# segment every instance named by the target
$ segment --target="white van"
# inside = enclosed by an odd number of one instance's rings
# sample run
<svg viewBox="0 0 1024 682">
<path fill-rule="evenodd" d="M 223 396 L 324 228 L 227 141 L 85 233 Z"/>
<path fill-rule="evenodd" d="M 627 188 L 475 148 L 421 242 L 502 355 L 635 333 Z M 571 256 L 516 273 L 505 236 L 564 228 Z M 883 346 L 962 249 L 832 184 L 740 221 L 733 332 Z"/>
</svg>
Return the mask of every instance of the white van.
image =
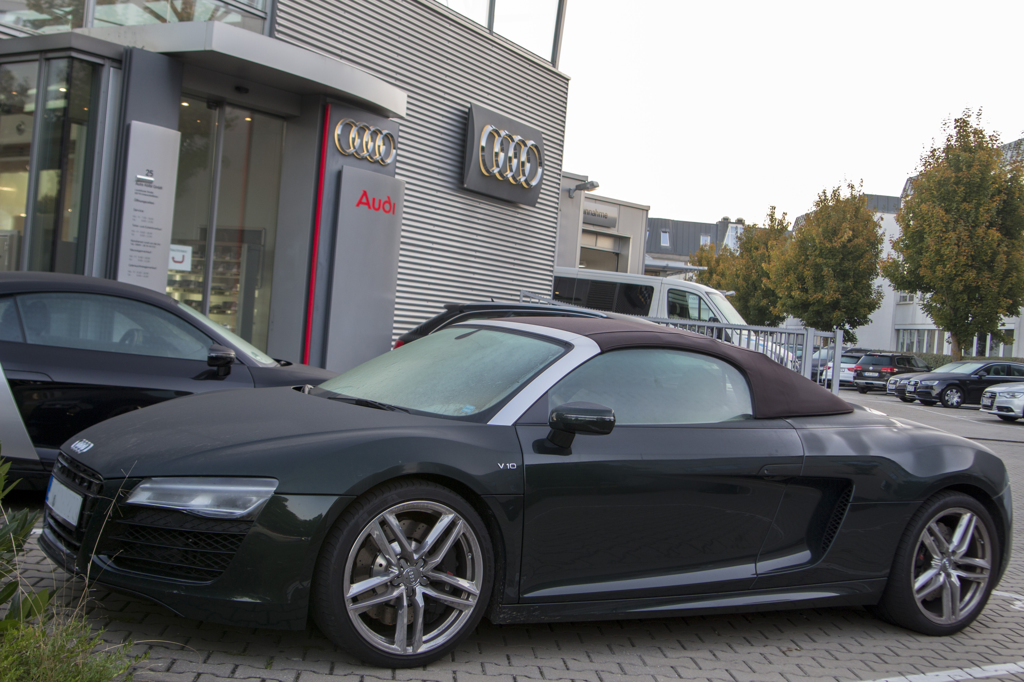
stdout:
<svg viewBox="0 0 1024 682">
<path fill-rule="evenodd" d="M 664 278 L 596 270 L 555 267 L 552 298 L 557 301 L 592 309 L 645 317 L 664 318 L 742 326 L 749 325 L 721 291 L 698 283 L 670 277 Z M 794 343 L 780 343 L 763 333 L 746 330 L 728 330 L 714 335 L 726 342 L 763 352 L 777 362 L 796 371 L 800 369 Z"/>
<path fill-rule="evenodd" d="M 698 283 L 669 277 L 664 278 L 596 270 L 555 267 L 552 299 L 582 307 L 631 315 L 747 325 L 745 320 L 720 291 Z"/>
</svg>

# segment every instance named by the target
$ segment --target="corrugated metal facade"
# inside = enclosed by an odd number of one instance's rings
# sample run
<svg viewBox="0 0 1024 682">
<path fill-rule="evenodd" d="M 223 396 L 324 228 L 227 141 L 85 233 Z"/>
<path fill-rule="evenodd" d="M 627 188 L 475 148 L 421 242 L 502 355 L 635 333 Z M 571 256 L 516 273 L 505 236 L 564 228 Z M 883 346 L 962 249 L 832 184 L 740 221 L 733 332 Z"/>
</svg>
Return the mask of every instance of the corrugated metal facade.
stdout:
<svg viewBox="0 0 1024 682">
<path fill-rule="evenodd" d="M 558 186 L 562 163 L 568 78 L 547 64 L 429 0 L 279 0 L 274 37 L 346 61 L 398 86 L 409 94 L 408 116 L 401 120 L 401 143 L 396 176 L 407 181 L 398 279 L 395 332 L 399 334 L 440 311 L 442 303 L 490 298 L 517 299 L 519 290 L 550 291 L 558 216 Z M 481 104 L 543 131 L 546 156 L 542 191 L 536 207 L 526 207 L 487 198 L 461 189 L 467 114 L 470 103 Z"/>
</svg>

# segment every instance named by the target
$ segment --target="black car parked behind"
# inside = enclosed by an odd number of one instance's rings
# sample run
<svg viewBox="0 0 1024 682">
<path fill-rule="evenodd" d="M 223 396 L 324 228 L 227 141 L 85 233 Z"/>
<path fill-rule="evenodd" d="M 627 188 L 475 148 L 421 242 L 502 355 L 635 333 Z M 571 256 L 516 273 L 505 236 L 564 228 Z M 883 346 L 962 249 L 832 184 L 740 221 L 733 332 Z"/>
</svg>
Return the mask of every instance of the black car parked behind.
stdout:
<svg viewBox="0 0 1024 682">
<path fill-rule="evenodd" d="M 860 393 L 865 393 L 869 390 L 874 389 L 885 391 L 888 380 L 893 376 L 900 374 L 914 372 L 926 372 L 932 369 L 916 356 L 909 354 L 873 352 L 864 355 L 853 368 L 854 382 Z"/>
<path fill-rule="evenodd" d="M 0 435 L 4 457 L 12 462 L 11 480 L 22 479 L 25 488 L 44 488 L 60 445 L 77 432 L 109 418 L 180 396 L 234 388 L 318 384 L 337 374 L 323 369 L 275 360 L 203 315 L 168 296 L 140 287 L 101 278 L 49 273 L 5 272 L 0 274 Z"/>
</svg>

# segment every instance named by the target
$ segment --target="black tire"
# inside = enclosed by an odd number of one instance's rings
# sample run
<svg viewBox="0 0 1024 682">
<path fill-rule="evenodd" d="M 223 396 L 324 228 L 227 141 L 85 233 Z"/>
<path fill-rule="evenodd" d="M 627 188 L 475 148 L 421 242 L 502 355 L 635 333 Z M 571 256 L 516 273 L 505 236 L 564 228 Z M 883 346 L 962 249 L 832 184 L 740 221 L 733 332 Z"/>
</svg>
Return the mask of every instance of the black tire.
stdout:
<svg viewBox="0 0 1024 682">
<path fill-rule="evenodd" d="M 870 390 L 864 387 L 857 387 L 858 392 L 861 394 L 865 394 Z"/>
<path fill-rule="evenodd" d="M 410 479 L 381 485 L 351 504 L 328 534 L 317 563 L 312 594 L 312 611 L 315 622 L 329 639 L 368 664 L 389 668 L 419 667 L 445 656 L 476 628 L 487 607 L 494 580 L 494 551 L 483 520 L 468 502 L 448 489 L 430 482 Z M 399 614 L 405 612 L 405 627 L 398 629 Z M 374 538 L 381 538 L 386 550 Z M 423 543 L 434 538 L 424 550 Z M 363 589 L 353 592 L 362 582 Z"/>
<path fill-rule="evenodd" d="M 974 498 L 960 492 L 946 491 L 933 496 L 921 506 L 908 523 L 897 549 L 884 593 L 878 605 L 873 608 L 875 615 L 896 625 L 930 636 L 951 635 L 965 628 L 981 613 L 995 585 L 1001 554 L 1001 547 L 994 522 L 985 507 Z M 949 541 L 956 539 L 958 526 L 964 526 L 966 539 L 950 548 Z M 954 602 L 959 602 L 959 614 L 950 607 Z M 968 580 L 967 573 L 978 577 Z M 925 579 L 926 574 L 932 574 L 930 579 Z"/>
<path fill-rule="evenodd" d="M 1002 415 L 995 415 L 997 416 L 1002 420 L 1008 422 L 1016 422 L 1021 417 Z"/>
<path fill-rule="evenodd" d="M 929 406 L 929 407 L 933 406 L 937 404 L 936 401 L 932 400 L 927 400 L 921 399 L 920 401 L 922 405 Z"/>
<path fill-rule="evenodd" d="M 950 386 L 942 390 L 941 397 L 942 405 L 948 408 L 958 408 L 963 404 L 964 398 L 964 394 L 963 389 L 958 386 Z"/>
<path fill-rule="evenodd" d="M 907 403 L 911 403 L 915 402 L 915 398 L 900 397 L 899 399 L 903 402 Z M 928 403 L 923 403 L 926 404 Z"/>
</svg>

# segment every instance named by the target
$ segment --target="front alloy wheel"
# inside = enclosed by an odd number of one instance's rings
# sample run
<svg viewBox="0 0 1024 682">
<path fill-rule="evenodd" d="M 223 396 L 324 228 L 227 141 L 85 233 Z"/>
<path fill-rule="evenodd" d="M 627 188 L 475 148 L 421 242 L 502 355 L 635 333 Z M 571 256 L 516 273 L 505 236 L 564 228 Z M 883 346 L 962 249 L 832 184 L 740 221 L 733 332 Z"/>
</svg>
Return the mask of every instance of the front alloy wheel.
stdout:
<svg viewBox="0 0 1024 682">
<path fill-rule="evenodd" d="M 993 579 L 999 565 L 999 545 L 991 515 L 977 500 L 962 493 L 946 492 L 929 499 L 910 522 L 900 543 L 882 600 L 875 609 L 879 616 L 896 624 L 929 635 L 948 635 L 959 631 L 971 623 L 982 610 L 994 585 Z"/>
<path fill-rule="evenodd" d="M 425 482 L 406 482 L 387 485 L 357 505 L 356 514 L 347 514 L 332 533 L 333 539 L 320 563 L 314 615 L 325 634 L 366 662 L 393 668 L 423 665 L 447 653 L 478 624 L 486 604 L 492 580 L 493 560 L 483 523 L 470 505 L 447 489 Z"/>
<path fill-rule="evenodd" d="M 963 390 L 957 386 L 951 386 L 945 389 L 944 389 L 941 395 L 941 400 L 944 406 L 948 408 L 958 408 L 963 404 L 964 396 Z"/>
<path fill-rule="evenodd" d="M 984 523 L 979 523 L 977 514 L 965 508 L 951 508 L 936 514 L 919 536 L 913 571 L 914 595 L 921 612 L 935 623 L 942 625 L 953 625 L 975 609 L 987 595 L 986 590 L 992 571 L 992 542 Z"/>
</svg>

